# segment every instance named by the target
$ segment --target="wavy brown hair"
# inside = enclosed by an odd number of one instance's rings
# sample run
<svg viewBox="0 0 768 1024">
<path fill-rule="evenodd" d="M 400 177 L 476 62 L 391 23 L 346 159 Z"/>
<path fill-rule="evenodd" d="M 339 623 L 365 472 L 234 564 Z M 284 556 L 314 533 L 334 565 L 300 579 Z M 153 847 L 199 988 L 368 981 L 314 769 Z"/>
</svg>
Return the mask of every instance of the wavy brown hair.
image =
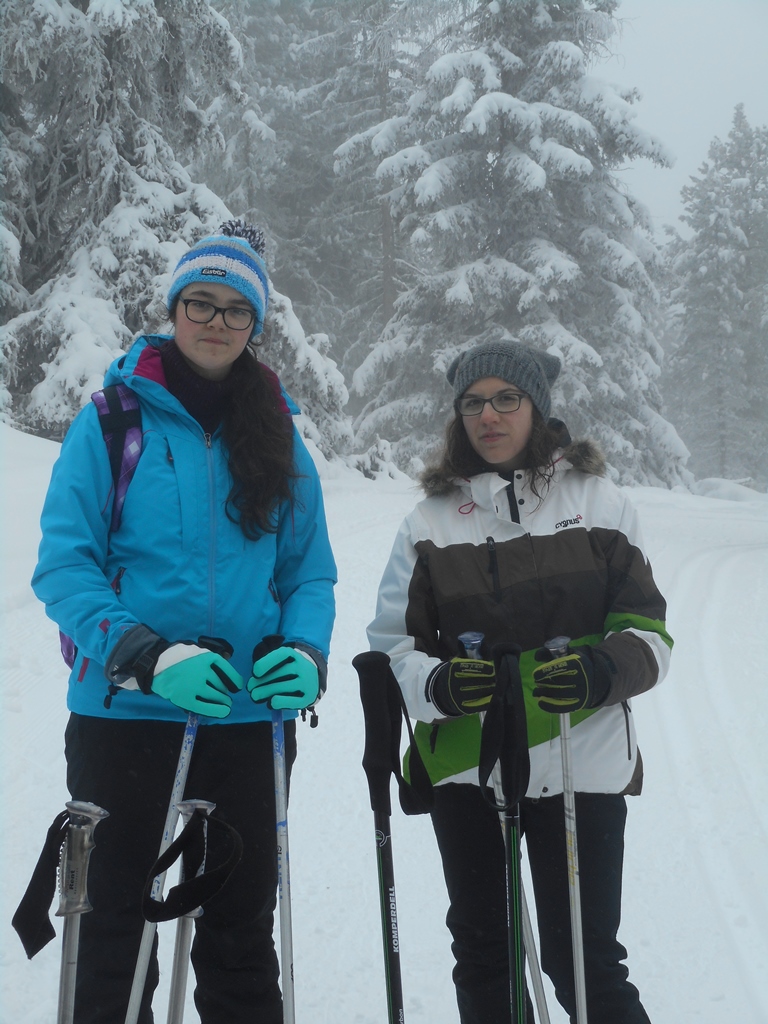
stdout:
<svg viewBox="0 0 768 1024">
<path fill-rule="evenodd" d="M 239 525 L 245 537 L 253 541 L 263 533 L 277 532 L 277 510 L 280 502 L 294 502 L 292 482 L 299 475 L 295 472 L 292 419 L 279 390 L 277 378 L 271 379 L 257 359 L 258 343 L 253 337 L 232 366 L 233 388 L 222 418 L 222 434 L 228 453 L 228 466 L 234 482 L 225 502 L 225 512 L 230 521 Z M 174 324 L 179 302 L 177 297 L 168 312 L 168 319 Z"/>
<path fill-rule="evenodd" d="M 226 501 L 225 510 L 228 518 L 239 525 L 247 539 L 255 539 L 262 533 L 277 532 L 277 508 L 282 501 L 294 501 L 292 482 L 297 476 L 294 465 L 293 428 L 291 417 L 275 381 L 271 382 L 257 360 L 255 344 L 249 343 L 232 367 L 236 382 L 222 421 L 222 434 L 228 450 L 228 462 L 233 484 Z"/>
<path fill-rule="evenodd" d="M 496 471 L 494 467 L 484 461 L 472 447 L 460 416 L 456 414 L 446 427 L 444 446 L 437 462 L 427 466 L 419 479 L 426 496 L 446 495 L 454 487 L 456 478 L 468 478 L 480 473 Z M 523 468 L 529 470 L 532 490 L 540 502 L 545 496 L 554 472 L 553 455 L 557 449 L 569 443 L 570 438 L 564 425 L 559 419 L 546 422 L 534 406 L 531 436 L 526 447 Z"/>
</svg>

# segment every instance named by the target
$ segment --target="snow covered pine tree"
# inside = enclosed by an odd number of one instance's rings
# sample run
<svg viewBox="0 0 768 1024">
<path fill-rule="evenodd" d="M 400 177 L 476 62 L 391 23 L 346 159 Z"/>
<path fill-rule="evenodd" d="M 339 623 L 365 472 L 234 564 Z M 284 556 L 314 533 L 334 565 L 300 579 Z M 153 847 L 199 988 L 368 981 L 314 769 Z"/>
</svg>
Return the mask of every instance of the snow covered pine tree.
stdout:
<svg viewBox="0 0 768 1024">
<path fill-rule="evenodd" d="M 134 332 L 146 326 L 139 311 L 164 292 L 155 279 L 212 224 L 228 218 L 229 210 L 206 188 L 193 182 L 181 163 L 193 147 L 220 144 L 216 121 L 216 97 L 230 87 L 239 65 L 240 50 L 225 21 L 206 0 L 170 0 L 162 5 L 72 2 L 31 5 L 21 0 L 7 0 L 1 44 L 6 88 L 19 100 L 29 135 L 15 131 L 29 170 L 29 195 L 23 222 L 9 205 L 3 211 L 4 227 L 21 243 L 21 283 L 29 293 L 27 308 L 0 329 L 0 370 L 9 417 L 18 427 L 57 437 L 101 383 L 105 369 Z"/>
<path fill-rule="evenodd" d="M 706 162 L 681 192 L 686 206 L 682 219 L 693 231 L 691 238 L 676 238 L 669 247 L 673 287 L 672 298 L 677 310 L 676 347 L 662 386 L 674 404 L 674 421 L 692 454 L 689 468 L 698 476 L 737 479 L 764 491 L 768 485 L 768 424 L 765 397 L 768 392 L 768 127 L 751 128 L 741 104 L 735 109 L 732 128 L 726 140 L 713 139 Z"/>
<path fill-rule="evenodd" d="M 590 69 L 615 31 L 615 0 L 499 0 L 474 6 L 466 20 L 456 21 L 440 40 L 443 52 L 430 64 L 404 115 L 381 123 L 370 139 L 375 152 L 389 152 L 377 172 L 389 183 L 392 211 L 416 252 L 420 273 L 416 284 L 396 301 L 396 313 L 353 378 L 353 389 L 368 401 L 357 423 L 357 444 L 364 448 L 380 436 L 392 440 L 399 465 L 417 471 L 424 455 L 435 443 L 450 406 L 450 393 L 441 379 L 450 360 L 466 345 L 513 336 L 562 357 L 565 367 L 554 401 L 575 434 L 589 433 L 603 443 L 615 480 L 668 485 L 679 481 L 685 450 L 671 425 L 662 416 L 657 382 L 662 353 L 649 327 L 649 310 L 658 299 L 654 279 L 660 257 L 649 236 L 647 214 L 611 173 L 625 160 L 642 156 L 662 165 L 669 161 L 663 146 L 634 123 L 636 91 L 622 91 L 592 76 Z"/>
</svg>

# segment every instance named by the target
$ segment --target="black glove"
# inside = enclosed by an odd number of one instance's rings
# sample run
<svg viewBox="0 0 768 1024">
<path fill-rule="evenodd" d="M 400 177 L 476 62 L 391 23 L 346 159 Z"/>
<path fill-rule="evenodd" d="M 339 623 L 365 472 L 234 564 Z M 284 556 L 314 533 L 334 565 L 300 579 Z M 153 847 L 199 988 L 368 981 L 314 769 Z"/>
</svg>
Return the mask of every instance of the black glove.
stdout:
<svg viewBox="0 0 768 1024">
<path fill-rule="evenodd" d="M 494 663 L 489 661 L 460 658 L 455 658 L 450 661 L 442 663 L 432 673 L 427 681 L 426 696 L 443 716 L 450 717 L 473 714 L 486 709 L 495 690 L 496 680 Z"/>
<path fill-rule="evenodd" d="M 565 714 L 585 709 L 592 709 L 601 705 L 607 697 L 610 687 L 610 671 L 607 658 L 589 646 L 581 646 L 569 650 L 567 655 L 552 658 L 552 653 L 543 648 L 536 652 L 535 659 L 547 663 L 533 670 L 533 678 L 536 685 L 532 692 L 533 697 L 537 698 L 541 709 L 551 713 Z"/>
</svg>

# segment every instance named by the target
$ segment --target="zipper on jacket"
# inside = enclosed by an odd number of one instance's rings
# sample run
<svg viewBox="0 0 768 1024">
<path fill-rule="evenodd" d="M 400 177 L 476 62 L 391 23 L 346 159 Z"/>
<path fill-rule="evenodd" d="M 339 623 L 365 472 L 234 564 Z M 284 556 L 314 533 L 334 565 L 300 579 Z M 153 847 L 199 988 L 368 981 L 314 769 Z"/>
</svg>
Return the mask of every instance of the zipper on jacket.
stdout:
<svg viewBox="0 0 768 1024">
<path fill-rule="evenodd" d="M 214 612 L 216 595 L 215 580 L 216 552 L 216 512 L 215 489 L 215 475 L 214 454 L 212 450 L 211 434 L 205 433 L 205 437 L 208 477 L 209 503 L 209 600 L 208 620 L 209 624 L 208 631 L 211 636 L 214 631 Z"/>
<path fill-rule="evenodd" d="M 437 739 L 440 728 L 440 724 L 436 722 L 433 726 L 430 732 L 429 743 L 430 748 L 430 752 L 434 755 L 436 747 Z"/>
<path fill-rule="evenodd" d="M 506 492 L 507 496 L 511 521 L 520 524 L 520 515 L 518 505 L 518 501 L 515 492 L 514 481 L 511 479 L 506 488 Z"/>
<path fill-rule="evenodd" d="M 624 712 L 626 733 L 627 739 L 628 760 L 632 760 L 631 735 L 629 717 L 631 710 L 627 701 L 621 701 Z"/>
<path fill-rule="evenodd" d="M 486 538 L 486 542 L 489 554 L 489 566 L 488 570 L 492 577 L 495 600 L 499 603 L 502 599 L 496 547 L 494 538 L 490 536 Z"/>
<path fill-rule="evenodd" d="M 121 581 L 126 571 L 126 567 L 119 567 L 119 568 L 111 584 L 111 586 L 116 595 L 121 593 Z"/>
</svg>

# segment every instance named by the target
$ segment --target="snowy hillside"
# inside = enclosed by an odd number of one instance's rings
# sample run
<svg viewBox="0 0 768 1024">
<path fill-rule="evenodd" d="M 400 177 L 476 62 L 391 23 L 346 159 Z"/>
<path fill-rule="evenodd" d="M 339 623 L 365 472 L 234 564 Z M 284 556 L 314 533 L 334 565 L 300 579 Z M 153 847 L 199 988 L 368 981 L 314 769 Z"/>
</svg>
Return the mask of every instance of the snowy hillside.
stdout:
<svg viewBox="0 0 768 1024">
<path fill-rule="evenodd" d="M 632 489 L 657 579 L 669 603 L 669 627 L 677 642 L 667 682 L 633 703 L 647 775 L 644 796 L 630 801 L 622 940 L 630 949 L 630 970 L 654 1024 L 764 1024 L 768 1019 L 768 899 L 764 880 L 768 843 L 768 780 L 764 752 L 768 721 L 763 650 L 768 592 L 768 498 L 742 489 L 710 485 L 709 497 L 645 488 Z M 362 718 L 351 658 L 365 647 L 365 627 L 372 614 L 376 587 L 398 523 L 417 498 L 411 483 L 386 479 L 375 482 L 341 471 L 324 479 L 328 516 L 340 573 L 337 623 L 330 667 L 330 686 L 317 730 L 301 729 L 290 813 L 297 1021 L 301 1024 L 382 1024 L 386 1019 L 372 817 L 362 768 Z M 2 509 L 2 772 L 4 805 L 2 915 L 2 1021 L 6 1024 L 50 1024 L 55 1018 L 61 944 L 57 939 L 29 963 L 9 921 L 28 881 L 47 828 L 65 802 L 63 745 L 65 670 L 58 651 L 57 633 L 28 588 L 38 541 L 37 519 L 57 445 L 0 426 L 0 462 L 5 496 Z M 426 818 L 406 818 L 397 810 L 392 817 L 407 1024 L 456 1024 L 444 887 L 430 825 Z M 160 960 L 166 986 L 172 952 L 172 932 L 165 928 Z M 162 988 L 155 1005 L 158 1021 L 166 1019 Z M 564 1024 L 565 1017 L 551 999 L 552 1024 Z M 186 1022 L 195 1024 L 190 985 Z"/>
</svg>

